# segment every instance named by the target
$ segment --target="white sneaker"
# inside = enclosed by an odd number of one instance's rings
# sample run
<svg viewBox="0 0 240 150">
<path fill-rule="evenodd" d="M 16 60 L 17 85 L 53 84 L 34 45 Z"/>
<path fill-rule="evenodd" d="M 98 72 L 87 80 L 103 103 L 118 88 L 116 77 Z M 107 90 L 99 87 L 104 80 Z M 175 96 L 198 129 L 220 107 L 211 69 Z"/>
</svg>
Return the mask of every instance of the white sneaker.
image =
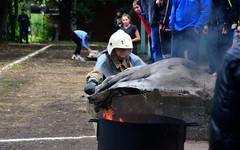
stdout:
<svg viewBox="0 0 240 150">
<path fill-rule="evenodd" d="M 80 56 L 77 56 L 75 59 L 75 60 L 79 60 L 83 62 L 85 62 L 85 59 Z"/>
<path fill-rule="evenodd" d="M 73 60 L 76 59 L 76 55 L 73 55 L 72 58 Z"/>
</svg>

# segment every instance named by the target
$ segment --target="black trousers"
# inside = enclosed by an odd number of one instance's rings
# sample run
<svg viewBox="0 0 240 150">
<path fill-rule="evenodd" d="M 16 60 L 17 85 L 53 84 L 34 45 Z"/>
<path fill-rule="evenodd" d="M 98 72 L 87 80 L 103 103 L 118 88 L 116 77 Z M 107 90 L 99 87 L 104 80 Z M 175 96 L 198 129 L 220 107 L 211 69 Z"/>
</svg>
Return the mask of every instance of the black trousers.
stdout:
<svg viewBox="0 0 240 150">
<path fill-rule="evenodd" d="M 74 53 L 76 56 L 77 54 L 80 55 L 81 49 L 82 48 L 81 39 L 73 32 L 71 32 L 71 37 L 70 35 L 71 39 L 72 40 L 76 43 L 77 47 Z"/>
<path fill-rule="evenodd" d="M 172 32 L 171 50 L 171 53 L 172 57 L 179 57 L 184 58 L 184 52 L 187 48 L 188 59 L 193 61 L 197 64 L 198 64 L 199 50 L 200 44 L 199 39 L 200 41 L 200 35 L 195 32 L 194 29 L 195 28 L 188 28 L 182 31 L 177 31 L 173 29 L 171 32 Z"/>
<path fill-rule="evenodd" d="M 167 31 L 163 30 L 160 29 L 160 38 L 161 42 L 162 54 L 165 55 L 171 55 L 171 40 L 172 36 L 171 35 L 171 31 Z"/>
<path fill-rule="evenodd" d="M 20 28 L 20 43 L 22 43 L 23 32 L 25 35 L 26 43 L 28 43 L 28 28 Z"/>
</svg>

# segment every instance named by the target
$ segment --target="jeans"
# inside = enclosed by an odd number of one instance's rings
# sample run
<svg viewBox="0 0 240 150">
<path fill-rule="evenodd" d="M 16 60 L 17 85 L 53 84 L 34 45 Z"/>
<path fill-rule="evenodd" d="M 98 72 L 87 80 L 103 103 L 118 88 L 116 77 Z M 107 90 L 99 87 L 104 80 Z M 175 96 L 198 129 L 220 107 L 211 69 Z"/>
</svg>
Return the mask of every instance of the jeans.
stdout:
<svg viewBox="0 0 240 150">
<path fill-rule="evenodd" d="M 155 27 L 151 27 L 151 32 L 152 46 L 153 58 L 154 62 L 155 62 L 159 61 L 163 59 L 161 48 L 160 40 L 159 35 L 160 35 L 159 32 L 159 26 Z"/>
</svg>

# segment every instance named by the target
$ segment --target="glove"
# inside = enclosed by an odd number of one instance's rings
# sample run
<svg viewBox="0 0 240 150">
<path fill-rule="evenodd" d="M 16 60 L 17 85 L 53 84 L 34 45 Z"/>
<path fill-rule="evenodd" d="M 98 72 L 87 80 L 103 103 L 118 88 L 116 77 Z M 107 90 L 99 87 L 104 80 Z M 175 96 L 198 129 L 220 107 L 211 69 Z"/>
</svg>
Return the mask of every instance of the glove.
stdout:
<svg viewBox="0 0 240 150">
<path fill-rule="evenodd" d="M 91 94 L 95 93 L 95 88 L 97 85 L 97 83 L 90 81 L 91 82 L 87 82 L 89 83 L 85 86 L 84 91 L 86 93 L 89 95 L 93 95 Z"/>
</svg>

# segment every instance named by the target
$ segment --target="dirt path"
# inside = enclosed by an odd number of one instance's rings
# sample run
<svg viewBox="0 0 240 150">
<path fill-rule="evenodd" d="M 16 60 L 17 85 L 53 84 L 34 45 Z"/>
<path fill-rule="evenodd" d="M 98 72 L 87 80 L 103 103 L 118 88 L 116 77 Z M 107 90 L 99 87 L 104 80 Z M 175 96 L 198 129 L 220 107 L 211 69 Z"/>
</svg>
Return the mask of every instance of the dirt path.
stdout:
<svg viewBox="0 0 240 150">
<path fill-rule="evenodd" d="M 56 150 L 97 150 L 97 142 L 96 138 L 91 138 L 94 134 L 93 125 L 88 122 L 89 116 L 85 111 L 87 99 L 83 96 L 86 94 L 82 91 L 85 85 L 85 75 L 91 70 L 95 63 L 95 61 L 88 61 L 84 63 L 70 59 L 73 50 L 66 48 L 50 49 L 32 58 L 20 65 L 7 71 L 0 75 L 0 140 L 53 137 L 75 137 L 88 136 L 82 139 L 48 140 L 40 139 L 35 141 L 7 142 L 0 142 L 0 150 L 7 150 L 11 149 L 22 150 Z M 19 55 L 11 55 L 8 50 L 4 55 L 2 50 L 0 56 L 0 63 L 5 65 L 13 60 L 18 58 L 21 56 L 39 49 L 39 47 L 35 48 L 17 48 L 7 47 L 10 49 L 12 48 L 12 52 L 18 52 Z M 208 148 L 207 142 L 201 142 L 187 141 L 185 145 L 185 150 L 207 150 Z M 85 50 L 83 50 L 81 55 L 86 56 L 87 54 Z"/>
</svg>

